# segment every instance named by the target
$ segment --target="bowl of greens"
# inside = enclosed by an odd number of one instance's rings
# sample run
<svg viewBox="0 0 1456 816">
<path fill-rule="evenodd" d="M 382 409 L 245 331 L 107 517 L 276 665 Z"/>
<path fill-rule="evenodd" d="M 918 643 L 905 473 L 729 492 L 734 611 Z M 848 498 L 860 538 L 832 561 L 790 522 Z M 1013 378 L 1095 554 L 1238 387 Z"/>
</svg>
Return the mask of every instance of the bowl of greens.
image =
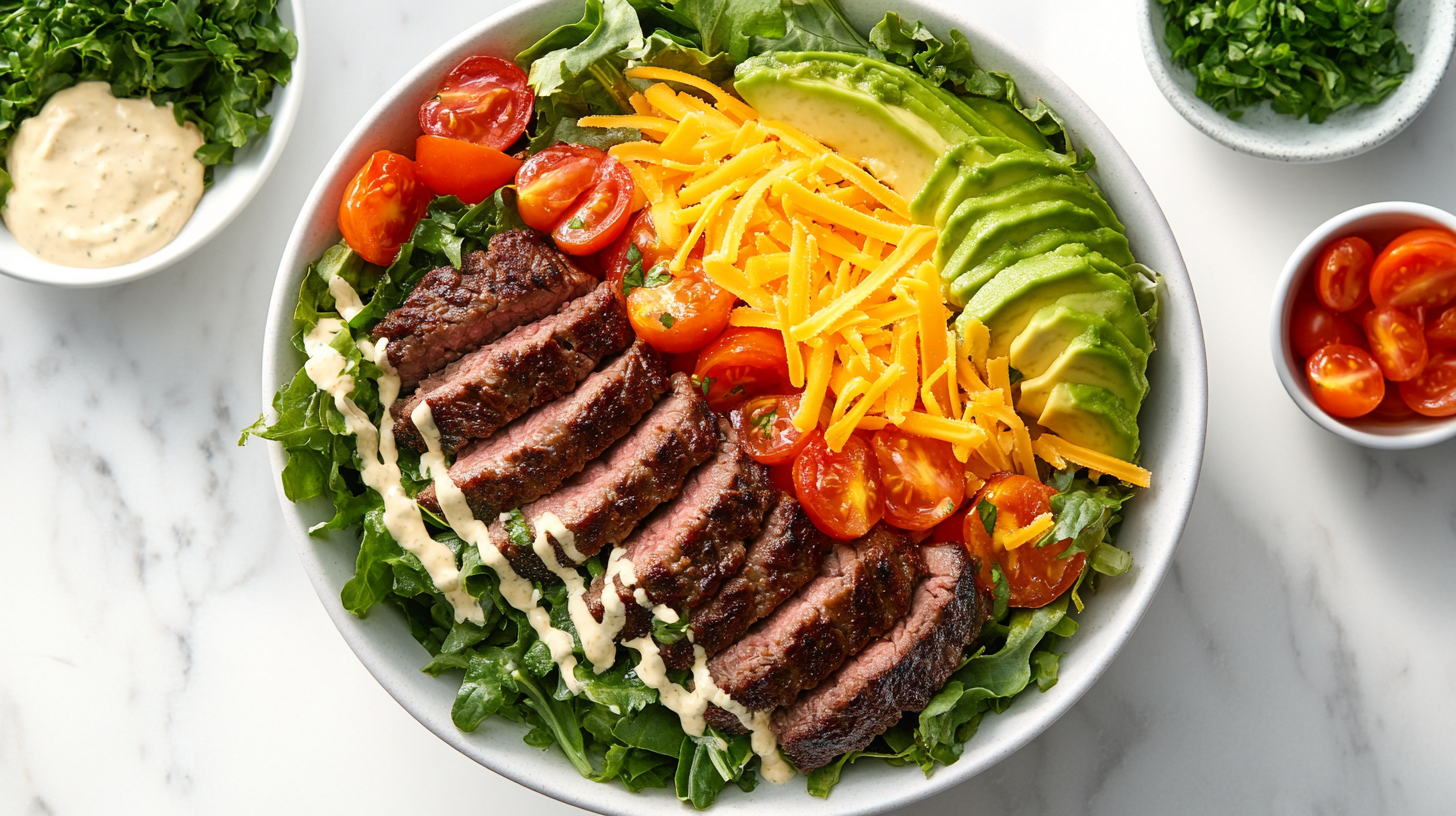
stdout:
<svg viewBox="0 0 1456 816">
<path fill-rule="evenodd" d="M 1206 0 L 1148 0 L 1137 4 L 1142 50 L 1153 79 L 1170 104 L 1197 129 L 1230 148 L 1266 159 L 1311 163 L 1334 161 L 1361 154 L 1388 141 L 1410 124 L 1427 104 L 1444 75 L 1456 43 L 1456 6 L 1436 0 L 1347 0 L 1319 4 L 1250 0 L 1217 3 Z"/>
<path fill-rule="evenodd" d="M 0 2 L 0 42 L 8 56 L 0 65 L 0 191 L 0 208 L 19 201 L 14 145 L 24 139 L 22 126 L 54 121 L 62 111 L 48 106 L 54 98 L 96 83 L 107 83 L 117 109 L 136 104 L 170 110 L 180 131 L 191 132 L 200 144 L 185 170 L 162 173 L 155 156 L 138 157 L 130 143 L 97 160 L 111 168 L 134 169 L 147 179 L 136 188 L 162 190 L 155 198 L 98 210 L 81 231 L 73 220 L 53 219 L 43 206 L 26 208 L 31 227 L 29 249 L 6 226 L 0 224 L 0 272 L 22 280 L 64 287 L 108 286 L 144 277 L 182 260 L 225 228 L 254 197 L 282 155 L 301 103 L 305 64 L 304 15 L 301 0 L 248 0 L 225 4 L 120 3 L 71 1 L 43 4 Z M 117 222 L 145 220 L 170 207 L 180 207 L 173 237 L 101 266 L 46 260 L 36 254 L 35 232 L 50 231 L 56 243 L 90 247 L 113 235 L 131 241 Z M 123 203 L 132 189 L 111 184 L 103 171 L 71 179 L 45 175 L 55 171 L 42 163 L 29 177 L 42 187 L 95 188 L 99 198 L 109 185 Z M 194 192 L 200 175 L 202 196 L 171 204 L 163 196 L 183 186 L 174 180 L 179 172 L 186 174 Z M 140 110 L 134 106 L 114 122 L 120 128 Z M 79 150 L 104 151 L 69 138 Z M 7 221 L 17 215 L 12 207 L 5 210 Z"/>
<path fill-rule="evenodd" d="M 471 759 L 523 785 L 581 808 L 608 814 L 674 814 L 689 806 L 737 813 L 777 808 L 829 814 L 875 813 L 906 805 L 973 777 L 1023 747 L 1065 713 L 1096 681 L 1131 635 L 1170 566 L 1197 487 L 1206 429 L 1206 361 L 1196 300 L 1175 239 L 1152 193 L 1115 137 L 1061 80 L 964 13 L 934 0 L 903 0 L 891 12 L 872 0 L 799 0 L 770 7 L 678 0 L 533 0 L 509 7 L 442 45 L 385 94 L 346 137 L 306 199 L 280 263 L 265 333 L 262 380 L 264 415 L 248 432 L 266 438 L 284 519 L 325 610 L 355 654 L 388 692 L 428 729 Z M 589 133 L 588 114 L 634 125 L 611 149 L 634 145 L 662 119 L 645 111 L 648 95 L 690 122 L 718 121 L 709 101 L 741 110 L 725 84 L 797 53 L 820 63 L 790 79 L 863 75 L 853 69 L 831 75 L 829 61 L 907 78 L 901 89 L 868 82 L 852 89 L 921 111 L 917 139 L 955 123 L 934 112 L 975 105 L 989 145 L 1008 157 L 1005 180 L 1039 167 L 1058 177 L 1028 179 L 1037 189 L 1070 189 L 1118 228 L 1083 227 L 1078 236 L 1139 259 L 1148 269 L 1149 310 L 1139 309 L 1121 272 L 1093 272 L 1088 247 L 1049 259 L 1053 272 L 1007 290 L 1076 299 L 1087 309 L 1115 308 L 1120 322 L 1143 327 L 1141 345 L 1119 358 L 1126 372 L 1135 351 L 1151 387 L 1133 424 L 1141 431 L 1137 462 L 1153 477 L 1135 499 L 1089 498 L 1077 539 L 1099 548 L 1114 526 L 1121 559 L 1092 584 L 1058 590 L 1057 600 L 1012 611 L 1005 595 L 992 607 L 989 644 L 953 653 L 954 670 L 972 666 L 974 675 L 938 682 L 934 699 L 875 732 L 884 737 L 773 784 L 755 739 L 690 726 L 673 701 L 713 687 L 698 674 L 673 690 L 645 659 L 593 674 L 551 630 L 575 624 L 568 601 L 582 592 L 553 582 L 524 589 L 489 538 L 474 545 L 438 525 L 414 540 L 455 573 L 448 589 L 391 535 L 384 498 L 361 475 L 360 444 L 392 448 L 388 492 L 406 517 L 425 483 L 418 461 L 385 439 L 386 415 L 399 383 L 371 334 L 384 310 L 397 310 L 412 286 L 517 228 L 532 186 L 517 173 L 520 196 L 503 186 L 470 207 L 448 194 L 433 198 L 382 265 L 369 264 L 340 227 L 341 203 L 354 201 L 382 151 L 420 152 L 422 107 L 435 105 L 461 64 L 516 60 L 535 93 L 534 158 L 611 134 Z M 1040 215 L 1097 218 L 1089 209 L 1041 198 L 1016 210 L 1041 227 Z M 703 97 L 627 85 L 647 70 L 709 94 Z M 639 263 L 621 278 L 624 299 L 666 284 Z M 754 132 L 745 122 L 732 140 L 703 132 L 694 138 L 747 155 Z M 1030 163 L 1009 132 L 1055 143 Z M 816 153 L 841 181 L 870 175 L 826 153 Z M 501 520 L 513 546 L 530 532 L 509 512 Z M 990 506 L 967 515 L 991 537 L 997 516 Z M 468 609 L 490 607 L 488 624 L 460 616 L 446 592 Z M 1089 313 L 1080 319 L 1114 343 L 1110 320 Z M 739 177 L 713 195 L 719 206 L 742 185 Z M 1011 394 L 1011 373 L 1002 355 L 997 380 Z M 586 229 L 563 211 L 555 229 Z M 565 664 L 586 691 L 578 695 L 559 668 Z M 927 303 L 941 306 L 939 288 L 926 281 Z M 1060 177 L 1091 174 L 1071 188 Z M 890 159 L 878 146 L 862 159 Z M 845 201 L 873 206 L 847 190 Z M 742 173 L 761 172 L 733 157 Z"/>
</svg>

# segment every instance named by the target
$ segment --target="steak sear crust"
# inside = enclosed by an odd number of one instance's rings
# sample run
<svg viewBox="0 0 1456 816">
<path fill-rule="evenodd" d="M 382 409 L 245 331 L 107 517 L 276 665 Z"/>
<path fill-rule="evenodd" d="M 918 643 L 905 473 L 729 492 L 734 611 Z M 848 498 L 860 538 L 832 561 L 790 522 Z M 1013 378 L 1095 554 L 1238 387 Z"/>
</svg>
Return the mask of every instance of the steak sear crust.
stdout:
<svg viewBox="0 0 1456 816">
<path fill-rule="evenodd" d="M 440 373 L 422 381 L 412 397 L 390 408 L 396 420 L 395 434 L 399 443 L 420 451 L 427 449 L 410 416 L 421 400 L 427 400 L 440 433 L 442 450 L 452 454 L 473 439 L 484 439 L 531 408 L 548 403 L 572 391 L 605 357 L 626 349 L 635 339 L 624 305 L 605 282 L 586 295 L 571 302 L 559 312 L 534 323 L 514 329 L 504 337 L 457 360 Z"/>
<path fill-rule="evenodd" d="M 682 373 L 672 375 L 669 392 L 628 435 L 556 491 L 520 509 L 534 534 L 537 520 L 550 511 L 574 536 L 574 549 L 588 558 L 610 545 L 622 542 L 656 507 L 678 495 L 692 470 L 711 456 L 718 442 L 718 429 L 713 413 L 702 395 Z M 488 530 L 492 539 L 522 575 L 541 581 L 555 579 L 534 552 L 513 547 L 501 522 L 497 519 Z M 563 564 L 577 564 L 555 541 L 556 558 Z"/>
<path fill-rule="evenodd" d="M 915 591 L 910 611 L 888 634 L 868 646 L 820 685 L 799 697 L 791 706 L 774 714 L 773 725 L 784 751 L 799 769 L 806 773 L 823 766 L 844 753 L 862 749 L 901 718 L 903 712 L 922 712 L 936 692 L 960 665 L 966 645 L 977 635 L 986 615 L 987 604 L 979 597 L 975 582 L 976 566 L 960 544 L 925 547 L 921 552 L 924 576 Z"/>
<path fill-rule="evenodd" d="M 485 519 L 530 502 L 550 493 L 627 434 L 667 389 L 670 375 L 659 354 L 644 342 L 639 340 L 631 349 L 589 377 L 570 395 L 541 407 L 506 427 L 491 439 L 478 441 L 463 448 L 449 471 L 451 480 L 461 489 L 475 517 Z M 438 514 L 441 510 L 432 484 L 417 497 L 421 505 Z"/>
<path fill-rule="evenodd" d="M 373 329 L 375 339 L 389 339 L 388 357 L 401 379 L 401 390 L 406 393 L 430 374 L 516 328 L 541 319 L 557 311 L 564 304 L 590 292 L 596 281 L 561 254 L 541 235 L 527 230 L 513 230 L 493 236 L 486 250 L 473 252 L 464 257 L 461 270 L 443 266 L 425 274 L 402 305 L 388 313 Z"/>
</svg>

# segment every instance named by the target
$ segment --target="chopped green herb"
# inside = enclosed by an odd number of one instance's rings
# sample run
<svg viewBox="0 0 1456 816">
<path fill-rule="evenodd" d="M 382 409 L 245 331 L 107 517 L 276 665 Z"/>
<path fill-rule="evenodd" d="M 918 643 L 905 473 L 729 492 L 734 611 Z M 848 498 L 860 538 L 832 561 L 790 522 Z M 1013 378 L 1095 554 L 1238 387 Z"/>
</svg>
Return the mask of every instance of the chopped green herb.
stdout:
<svg viewBox="0 0 1456 816">
<path fill-rule="evenodd" d="M 568 222 L 567 227 L 574 230 L 580 230 L 585 228 L 585 223 L 579 214 Z"/>
<path fill-rule="evenodd" d="M 777 413 L 776 408 L 770 408 L 753 419 L 753 426 L 766 438 L 772 436 L 773 425 L 777 417 Z"/>
<path fill-rule="evenodd" d="M 700 377 L 695 374 L 691 376 L 691 381 L 694 387 L 700 390 L 705 397 L 708 395 L 712 386 L 717 380 L 717 378 L 711 377 Z"/>
<path fill-rule="evenodd" d="M 997 510 L 996 506 L 986 499 L 982 499 L 977 508 L 977 513 L 988 535 L 993 534 L 995 524 L 997 516 Z"/>
<path fill-rule="evenodd" d="M 730 389 L 729 393 L 734 395 L 741 394 L 745 393 L 745 388 L 741 385 L 735 385 Z"/>
<path fill-rule="evenodd" d="M 659 318 L 660 323 L 666 328 L 670 329 L 674 324 L 674 319 L 669 313 L 662 313 Z"/>
<path fill-rule="evenodd" d="M 667 262 L 660 262 L 644 273 L 641 250 L 634 244 L 630 244 L 626 256 L 629 266 L 622 279 L 622 290 L 624 298 L 635 288 L 654 288 L 670 282 L 672 278 L 667 266 Z"/>
<path fill-rule="evenodd" d="M 1356 104 L 1377 104 L 1395 90 L 1414 66 L 1412 52 L 1398 38 L 1393 25 L 1399 0 L 1320 0 L 1316 2 L 1291 2 L 1287 0 L 1161 0 L 1166 14 L 1165 36 L 1173 62 L 1189 69 L 1197 77 L 1196 94 L 1218 110 L 1238 119 L 1246 109 L 1270 99 L 1275 112 L 1320 123 L 1337 110 Z"/>
<path fill-rule="evenodd" d="M 1014 385 L 1024 379 L 1024 375 L 1020 371 L 1013 367 L 1008 367 L 1009 383 Z"/>
</svg>

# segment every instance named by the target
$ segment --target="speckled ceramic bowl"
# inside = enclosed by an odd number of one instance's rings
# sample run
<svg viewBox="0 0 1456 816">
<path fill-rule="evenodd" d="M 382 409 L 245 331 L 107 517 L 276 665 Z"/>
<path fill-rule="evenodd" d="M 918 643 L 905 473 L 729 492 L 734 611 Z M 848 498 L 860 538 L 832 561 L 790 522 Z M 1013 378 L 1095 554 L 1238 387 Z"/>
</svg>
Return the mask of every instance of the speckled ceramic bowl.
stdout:
<svg viewBox="0 0 1456 816">
<path fill-rule="evenodd" d="M 1129 504 L 1119 542 L 1135 555 L 1130 573 L 1101 583 L 1061 661 L 1060 682 L 1044 694 L 1032 688 L 1007 713 L 986 717 L 958 762 L 925 777 L 918 769 L 865 762 L 849 768 L 828 800 L 808 796 L 802 776 L 782 786 L 764 783 L 750 794 L 728 789 L 713 808 L 716 813 L 870 814 L 899 807 L 951 787 L 987 769 L 1030 741 L 1070 708 L 1098 678 L 1131 635 L 1168 568 L 1191 506 L 1201 463 L 1206 425 L 1206 365 L 1202 332 L 1192 287 L 1172 232 L 1153 195 L 1125 152 L 1089 108 L 1052 73 L 982 27 L 958 6 L 934 0 L 895 0 L 890 7 L 944 36 L 953 28 L 965 33 L 986 69 L 1012 73 L 1024 95 L 1043 98 L 1062 115 L 1078 141 L 1097 154 L 1097 178 L 1125 225 L 1137 257 L 1166 276 L 1166 300 L 1148 375 L 1153 390 L 1142 408 L 1143 464 L 1155 474 L 1152 488 Z M 667 789 L 631 794 L 618 784 L 597 784 L 580 777 L 559 752 L 538 750 L 521 742 L 524 728 L 499 719 L 488 720 L 474 733 L 461 733 L 449 719 L 460 676 L 430 678 L 419 671 L 428 658 L 393 608 L 382 607 L 360 620 L 340 607 L 339 590 L 352 575 L 358 541 L 353 535 L 308 536 L 310 526 L 331 514 L 321 502 L 294 505 L 279 490 L 282 512 L 305 568 L 328 614 L 358 657 L 395 699 L 426 727 L 466 755 L 506 777 L 572 805 L 616 816 L 682 816 L 685 806 Z M 378 102 L 346 138 L 316 183 L 300 214 L 282 259 L 272 298 L 263 359 L 262 403 L 271 416 L 271 394 L 291 379 L 303 361 L 290 343 L 295 298 L 307 264 L 340 239 L 335 221 L 342 191 L 365 158 L 378 149 L 410 150 L 418 133 L 417 107 L 433 93 L 440 78 L 463 57 L 476 54 L 513 55 L 555 27 L 581 19 L 581 0 L 533 0 L 510 8 L 469 29 L 425 59 Z M 843 0 L 848 18 L 863 32 L 882 19 L 887 6 L 879 0 Z M 274 474 L 285 465 L 281 446 L 270 443 Z"/>
<path fill-rule="evenodd" d="M 1368 417 L 1341 419 L 1327 414 L 1313 400 L 1303 360 L 1295 353 L 1290 338 L 1289 325 L 1299 290 L 1313 272 L 1320 253 L 1329 242 L 1348 236 L 1364 237 L 1379 248 L 1399 234 L 1412 229 L 1432 227 L 1456 231 L 1456 215 L 1428 205 L 1408 202 L 1382 202 L 1361 206 L 1335 216 L 1316 229 L 1296 248 L 1286 265 L 1277 284 L 1271 318 L 1271 347 L 1274 365 L 1287 392 L 1301 410 L 1317 424 L 1340 437 L 1365 447 L 1390 450 L 1412 449 L 1433 445 L 1456 437 L 1456 417 L 1440 418 L 1418 417 L 1399 422 L 1386 422 Z"/>
<path fill-rule="evenodd" d="M 298 44 L 297 56 L 293 62 L 291 82 L 276 90 L 265 110 L 274 117 L 268 134 L 238 150 L 233 164 L 216 168 L 213 184 L 206 190 L 190 218 L 173 241 L 150 255 L 130 263 L 98 269 L 70 267 L 42 261 L 21 247 L 4 225 L 0 223 L 0 273 L 31 282 L 71 288 L 107 286 L 143 278 L 183 260 L 227 227 L 252 199 L 272 172 L 286 146 L 302 100 L 306 65 L 306 42 L 303 0 L 283 0 L 276 5 L 282 22 L 294 31 Z"/>
<path fill-rule="evenodd" d="M 1418 117 L 1444 76 L 1456 42 L 1456 4 L 1448 0 L 1402 0 L 1396 15 L 1396 32 L 1411 49 L 1416 61 L 1412 71 L 1396 91 L 1376 106 L 1350 106 L 1318 124 L 1274 113 L 1267 102 L 1246 112 L 1239 120 L 1230 119 L 1196 96 L 1194 74 L 1185 68 L 1172 65 L 1164 35 L 1165 23 L 1164 6 L 1157 0 L 1136 0 L 1142 51 L 1155 83 L 1172 106 L 1197 129 L 1230 148 L 1262 158 L 1290 162 L 1319 163 L 1347 158 L 1369 151 L 1394 137 Z"/>
</svg>

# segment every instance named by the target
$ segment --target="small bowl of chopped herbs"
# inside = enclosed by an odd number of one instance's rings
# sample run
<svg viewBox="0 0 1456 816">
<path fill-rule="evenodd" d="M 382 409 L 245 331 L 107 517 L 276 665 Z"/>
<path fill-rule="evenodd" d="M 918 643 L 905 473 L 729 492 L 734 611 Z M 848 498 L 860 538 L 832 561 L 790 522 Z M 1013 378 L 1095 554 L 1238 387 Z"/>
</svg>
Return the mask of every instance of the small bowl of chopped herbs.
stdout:
<svg viewBox="0 0 1456 816">
<path fill-rule="evenodd" d="M 1417 117 L 1444 76 L 1456 42 L 1456 5 L 1447 0 L 1147 0 L 1137 5 L 1143 18 L 1140 33 L 1145 59 L 1160 91 L 1184 118 L 1213 139 L 1236 150 L 1267 159 L 1308 163 L 1340 160 L 1371 150 L 1394 137 Z"/>
</svg>

